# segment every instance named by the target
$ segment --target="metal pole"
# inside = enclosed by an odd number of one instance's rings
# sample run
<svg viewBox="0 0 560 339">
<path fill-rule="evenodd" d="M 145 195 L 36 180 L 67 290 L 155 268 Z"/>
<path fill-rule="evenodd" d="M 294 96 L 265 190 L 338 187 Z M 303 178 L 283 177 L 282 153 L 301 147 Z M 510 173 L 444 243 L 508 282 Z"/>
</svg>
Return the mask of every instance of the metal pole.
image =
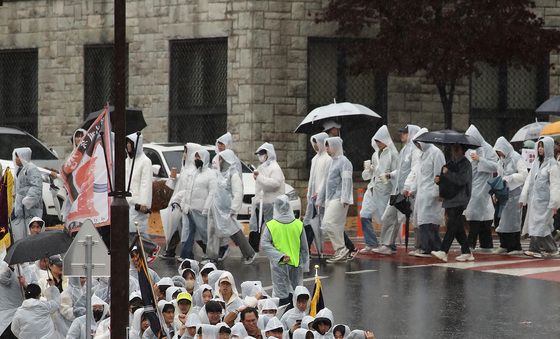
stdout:
<svg viewBox="0 0 560 339">
<path fill-rule="evenodd" d="M 111 208 L 111 244 L 110 248 L 111 256 L 111 300 L 111 339 L 121 339 L 127 337 L 129 283 L 128 274 L 122 274 L 129 271 L 128 241 L 129 217 L 129 207 L 126 199 L 125 184 L 125 142 L 126 120 L 125 113 L 126 91 L 126 59 L 127 55 L 126 48 L 126 0 L 114 0 L 114 53 L 115 107 L 112 118 L 113 128 L 115 135 L 115 155 L 114 162 L 115 170 L 113 200 Z"/>
<path fill-rule="evenodd" d="M 92 240 L 92 235 L 86 235 L 85 246 L 85 263 L 84 267 L 86 272 L 86 321 L 85 334 L 87 339 L 91 339 L 92 304 L 91 298 L 92 286 L 92 247 L 93 243 Z"/>
</svg>

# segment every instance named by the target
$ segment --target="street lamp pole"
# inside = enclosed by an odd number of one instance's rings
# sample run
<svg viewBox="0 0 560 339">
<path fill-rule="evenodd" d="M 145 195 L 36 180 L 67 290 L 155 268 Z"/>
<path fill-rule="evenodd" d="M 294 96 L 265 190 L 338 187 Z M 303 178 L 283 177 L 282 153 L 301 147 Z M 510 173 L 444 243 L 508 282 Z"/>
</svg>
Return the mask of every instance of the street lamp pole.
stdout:
<svg viewBox="0 0 560 339">
<path fill-rule="evenodd" d="M 128 240 L 129 220 L 129 206 L 126 199 L 125 184 L 125 151 L 126 145 L 125 141 L 126 121 L 125 109 L 126 95 L 126 11 L 126 0 L 114 0 L 114 59 L 115 107 L 112 118 L 113 130 L 115 134 L 114 147 L 115 158 L 113 163 L 115 167 L 113 201 L 111 207 L 111 244 L 110 248 L 111 256 L 111 339 L 118 339 L 127 338 L 127 330 L 129 318 L 128 313 L 129 281 L 128 275 L 129 267 Z"/>
</svg>

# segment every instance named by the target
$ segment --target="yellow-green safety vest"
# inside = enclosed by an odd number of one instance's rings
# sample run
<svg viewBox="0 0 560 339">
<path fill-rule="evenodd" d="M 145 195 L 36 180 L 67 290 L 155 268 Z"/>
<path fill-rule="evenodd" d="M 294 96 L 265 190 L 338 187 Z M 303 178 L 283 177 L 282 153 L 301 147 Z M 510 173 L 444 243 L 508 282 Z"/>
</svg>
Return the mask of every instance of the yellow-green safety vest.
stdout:
<svg viewBox="0 0 560 339">
<path fill-rule="evenodd" d="M 300 245 L 301 234 L 303 230 L 303 223 L 301 220 L 297 219 L 288 224 L 284 224 L 274 219 L 266 223 L 266 225 L 271 235 L 274 247 L 279 251 L 289 256 L 290 260 L 287 264 L 295 267 L 299 267 L 300 251 Z"/>
</svg>

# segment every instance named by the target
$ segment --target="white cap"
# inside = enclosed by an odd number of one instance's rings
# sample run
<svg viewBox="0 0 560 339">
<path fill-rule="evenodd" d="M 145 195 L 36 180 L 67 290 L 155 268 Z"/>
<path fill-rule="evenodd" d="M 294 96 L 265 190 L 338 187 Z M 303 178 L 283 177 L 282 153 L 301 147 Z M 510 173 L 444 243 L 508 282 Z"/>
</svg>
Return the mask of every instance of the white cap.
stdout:
<svg viewBox="0 0 560 339">
<path fill-rule="evenodd" d="M 338 123 L 332 120 L 328 120 L 322 124 L 325 132 L 333 128 L 341 129 L 341 124 Z"/>
</svg>

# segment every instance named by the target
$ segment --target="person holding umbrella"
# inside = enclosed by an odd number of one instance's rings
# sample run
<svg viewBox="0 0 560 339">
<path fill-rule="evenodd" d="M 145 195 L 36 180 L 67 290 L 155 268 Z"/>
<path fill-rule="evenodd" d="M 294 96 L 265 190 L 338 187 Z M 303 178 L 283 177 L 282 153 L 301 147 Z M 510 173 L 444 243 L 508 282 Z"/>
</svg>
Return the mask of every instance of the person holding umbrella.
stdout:
<svg viewBox="0 0 560 339">
<path fill-rule="evenodd" d="M 403 195 L 406 197 L 415 196 L 415 208 L 419 234 L 417 235 L 418 249 L 414 255 L 418 257 L 430 257 L 431 251 L 439 251 L 441 246 L 441 240 L 439 234 L 439 227 L 443 222 L 443 214 L 442 205 L 437 187 L 434 180 L 440 173 L 442 167 L 445 163 L 445 158 L 443 152 L 438 148 L 431 144 L 419 141 L 416 138 L 429 131 L 425 128 L 421 128 L 414 139 L 415 146 L 423 152 L 415 169 L 414 179 L 405 184 L 403 188 Z"/>
<path fill-rule="evenodd" d="M 329 137 L 333 137 L 340 136 L 340 130 L 342 126 L 340 124 L 333 120 L 328 120 L 324 122 L 323 123 L 323 132 L 327 133 Z"/>
<path fill-rule="evenodd" d="M 472 186 L 472 167 L 465 155 L 465 149 L 463 145 L 459 144 L 450 144 L 451 156 L 449 160 L 441 170 L 441 175 L 436 176 L 435 183 L 439 185 L 439 195 L 443 200 L 442 206 L 445 210 L 446 222 L 447 229 L 443 239 L 441 250 L 431 252 L 431 254 L 442 261 L 447 262 L 447 255 L 454 239 L 458 241 L 461 246 L 461 255 L 456 258 L 457 261 L 475 260 L 471 252 L 464 227 L 464 219 L 463 212 L 470 201 Z"/>
<path fill-rule="evenodd" d="M 548 256 L 557 254 L 558 248 L 551 234 L 553 227 L 553 217 L 560 206 L 560 171 L 558 163 L 554 158 L 554 140 L 550 137 L 542 137 L 537 144 L 537 159 L 533 162 L 532 167 L 526 180 L 519 201 L 521 205 L 527 205 L 527 213 L 523 233 L 527 232 L 531 236 L 529 250 L 524 253 L 529 256 L 540 258 L 544 255 Z"/>
<path fill-rule="evenodd" d="M 390 176 L 395 178 L 395 184 L 393 188 L 392 195 L 397 195 L 402 193 L 405 182 L 412 169 L 419 159 L 422 153 L 413 143 L 413 140 L 420 127 L 415 125 L 409 124 L 399 130 L 401 141 L 404 145 L 399 154 L 396 169 L 391 172 Z M 398 211 L 396 206 L 388 204 L 382 217 L 381 242 L 382 246 L 372 251 L 380 254 L 391 255 L 396 248 L 395 242 L 401 225 L 405 220 L 405 215 Z"/>
<path fill-rule="evenodd" d="M 510 143 L 503 137 L 499 137 L 496 142 L 494 148 L 499 157 L 500 172 L 503 179 L 507 184 L 509 191 L 509 197 L 502 209 L 498 225 L 496 229 L 500 240 L 500 247 L 493 250 L 493 254 L 509 253 L 514 251 L 519 252 L 522 250 L 520 241 L 521 225 L 522 208 L 519 207 L 519 199 L 526 179 L 528 175 L 527 164 L 520 154 L 515 151 Z"/>
<path fill-rule="evenodd" d="M 362 208 L 360 212 L 360 218 L 362 222 L 366 246 L 358 252 L 364 254 L 370 253 L 379 246 L 372 223 L 382 224 L 382 218 L 388 203 L 393 187 L 394 175 L 391 175 L 392 171 L 396 173 L 398 161 L 398 152 L 393 142 L 386 125 L 382 125 L 372 138 L 372 146 L 375 150 L 371 163 L 377 163 L 377 167 L 372 167 L 368 170 L 364 169 L 362 176 L 364 180 L 371 179 L 366 192 L 364 196 Z"/>
<path fill-rule="evenodd" d="M 465 134 L 474 138 L 480 145 L 480 147 L 466 151 L 467 160 L 471 161 L 472 171 L 472 194 L 468 205 L 464 212 L 467 221 L 469 225 L 469 230 L 468 239 L 469 245 L 473 250 L 476 246 L 477 240 L 479 240 L 481 251 L 489 251 L 493 248 L 492 233 L 492 224 L 494 216 L 494 206 L 488 191 L 488 182 L 498 170 L 498 157 L 492 146 L 487 143 L 474 125 L 470 125 Z"/>
</svg>

